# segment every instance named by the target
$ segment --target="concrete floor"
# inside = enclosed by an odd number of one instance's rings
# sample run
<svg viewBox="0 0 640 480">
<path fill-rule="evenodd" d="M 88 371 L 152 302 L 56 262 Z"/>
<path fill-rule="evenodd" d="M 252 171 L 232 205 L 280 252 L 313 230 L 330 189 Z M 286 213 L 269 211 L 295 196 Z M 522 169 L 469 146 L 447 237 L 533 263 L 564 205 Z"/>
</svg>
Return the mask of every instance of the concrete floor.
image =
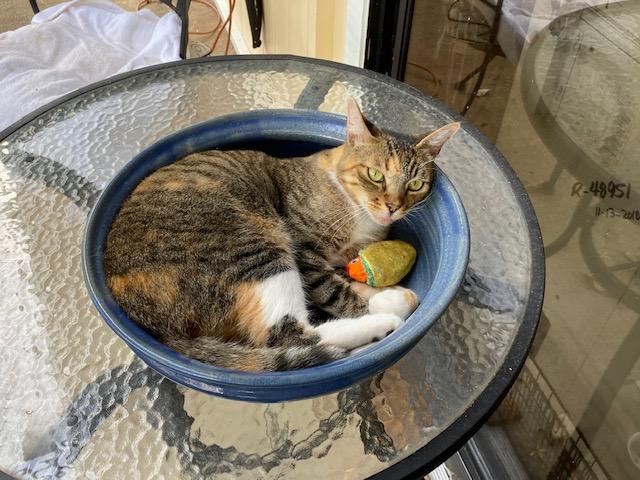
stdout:
<svg viewBox="0 0 640 480">
<path fill-rule="evenodd" d="M 0 0 L 0 8 L 2 13 L 0 15 L 0 33 L 16 29 L 29 23 L 33 14 L 30 6 L 28 0 Z"/>
<path fill-rule="evenodd" d="M 619 272 L 620 279 L 626 290 L 621 290 L 595 279 L 575 234 L 561 250 L 546 259 L 547 277 L 543 324 L 531 360 L 547 381 L 571 424 L 578 425 L 592 451 L 612 479 L 638 478 L 640 471 L 631 461 L 626 442 L 640 429 L 640 348 L 622 348 L 626 338 L 636 338 L 640 323 L 637 307 L 628 307 L 631 292 L 640 285 L 637 268 Z M 476 99 L 466 117 L 495 142 L 517 172 L 528 191 L 537 213 L 547 246 L 564 230 L 579 201 L 569 193 L 577 180 L 564 170 L 553 188 L 544 188 L 557 161 L 531 123 L 523 105 L 519 77 L 520 65 L 512 65 L 502 56 L 491 61 L 483 86 L 489 90 L 485 96 Z M 447 9 L 452 0 L 436 0 L 429 2 L 416 2 L 408 61 L 430 70 L 408 65 L 405 81 L 427 93 L 434 94 L 457 111 L 464 105 L 469 91 L 457 90 L 453 84 L 482 62 L 482 53 L 465 42 L 452 38 L 448 33 Z M 597 222 L 592 235 L 606 261 L 637 261 L 640 237 L 637 223 Z M 516 445 L 520 458 L 534 458 L 535 451 L 544 441 L 557 433 L 541 429 Z M 528 465 L 531 478 L 546 478 L 548 473 L 535 464 Z M 576 471 L 572 478 L 581 478 Z"/>
</svg>

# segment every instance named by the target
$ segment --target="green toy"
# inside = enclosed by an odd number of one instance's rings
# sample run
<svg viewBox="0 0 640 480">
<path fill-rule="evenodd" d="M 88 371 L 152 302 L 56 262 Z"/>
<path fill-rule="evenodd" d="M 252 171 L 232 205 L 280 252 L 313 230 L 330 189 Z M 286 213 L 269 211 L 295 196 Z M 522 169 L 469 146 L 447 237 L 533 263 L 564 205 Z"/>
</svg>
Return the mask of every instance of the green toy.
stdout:
<svg viewBox="0 0 640 480">
<path fill-rule="evenodd" d="M 346 267 L 349 277 L 357 281 L 365 283 L 373 287 L 383 287 L 395 285 L 401 281 L 413 267 L 417 255 L 414 247 L 406 242 L 398 240 L 388 240 L 370 244 L 359 252 L 358 257 L 348 263 Z"/>
</svg>

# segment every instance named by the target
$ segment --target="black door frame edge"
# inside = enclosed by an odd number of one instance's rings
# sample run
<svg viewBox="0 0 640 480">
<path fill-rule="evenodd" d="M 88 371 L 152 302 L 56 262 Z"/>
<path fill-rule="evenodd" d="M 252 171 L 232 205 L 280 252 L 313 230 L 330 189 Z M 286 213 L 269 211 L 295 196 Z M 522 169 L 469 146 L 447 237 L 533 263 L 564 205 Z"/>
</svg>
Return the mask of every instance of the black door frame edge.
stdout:
<svg viewBox="0 0 640 480">
<path fill-rule="evenodd" d="M 370 0 L 364 68 L 389 76 L 397 80 L 403 81 L 405 73 L 414 6 L 415 0 Z"/>
</svg>

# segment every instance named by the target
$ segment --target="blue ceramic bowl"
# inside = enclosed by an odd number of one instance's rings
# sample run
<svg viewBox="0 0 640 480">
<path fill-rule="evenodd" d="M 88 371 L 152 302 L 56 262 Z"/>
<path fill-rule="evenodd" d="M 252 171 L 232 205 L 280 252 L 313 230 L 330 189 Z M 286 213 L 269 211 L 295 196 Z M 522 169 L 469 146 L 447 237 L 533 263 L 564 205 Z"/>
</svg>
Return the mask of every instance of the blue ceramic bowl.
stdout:
<svg viewBox="0 0 640 480">
<path fill-rule="evenodd" d="M 430 198 L 417 213 L 411 216 L 411 224 L 401 220 L 392 226 L 391 237 L 407 240 L 417 248 L 416 265 L 403 283 L 418 294 L 422 303 L 404 325 L 388 337 L 351 357 L 313 368 L 283 372 L 248 373 L 219 368 L 185 357 L 162 344 L 132 321 L 116 303 L 107 285 L 103 263 L 103 252 L 109 227 L 121 204 L 140 181 L 156 170 L 193 152 L 216 148 L 226 149 L 247 148 L 259 149 L 278 157 L 302 156 L 343 143 L 345 136 L 345 117 L 313 111 L 263 110 L 230 115 L 190 127 L 167 137 L 144 150 L 117 173 L 100 196 L 89 217 L 85 232 L 83 250 L 83 273 L 91 299 L 108 324 L 142 360 L 159 373 L 176 382 L 201 391 L 227 398 L 261 402 L 276 402 L 310 397 L 334 391 L 376 374 L 389 367 L 415 345 L 445 310 L 458 290 L 467 266 L 469 249 L 469 229 L 464 209 L 454 187 L 441 171 L 437 171 L 435 186 Z"/>
</svg>

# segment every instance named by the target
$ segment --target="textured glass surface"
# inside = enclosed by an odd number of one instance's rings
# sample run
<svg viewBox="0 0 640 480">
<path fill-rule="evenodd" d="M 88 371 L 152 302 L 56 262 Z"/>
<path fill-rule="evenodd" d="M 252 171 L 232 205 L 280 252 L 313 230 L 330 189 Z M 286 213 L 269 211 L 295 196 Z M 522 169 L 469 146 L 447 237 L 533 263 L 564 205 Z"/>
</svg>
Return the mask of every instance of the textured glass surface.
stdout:
<svg viewBox="0 0 640 480">
<path fill-rule="evenodd" d="M 0 143 L 0 315 L 3 321 L 0 337 L 3 360 L 0 364 L 0 469 L 26 477 L 105 478 L 223 478 L 360 478 L 378 472 L 425 445 L 468 408 L 499 369 L 520 325 L 528 298 L 531 261 L 527 226 L 514 194 L 490 151 L 466 131 L 456 135 L 438 162 L 456 186 L 466 207 L 471 227 L 471 250 L 468 274 L 459 294 L 446 313 L 411 352 L 383 374 L 338 393 L 307 400 L 278 404 L 249 404 L 212 397 L 176 385 L 147 368 L 107 326 L 92 306 L 81 277 L 80 258 L 83 224 L 97 194 L 115 172 L 137 152 L 173 131 L 225 113 L 264 108 L 312 108 L 344 114 L 347 95 L 358 97 L 366 115 L 382 126 L 407 134 L 421 134 L 451 119 L 421 97 L 377 79 L 323 65 L 293 60 L 249 59 L 178 66 L 141 74 L 79 96 L 44 114 Z"/>
</svg>

